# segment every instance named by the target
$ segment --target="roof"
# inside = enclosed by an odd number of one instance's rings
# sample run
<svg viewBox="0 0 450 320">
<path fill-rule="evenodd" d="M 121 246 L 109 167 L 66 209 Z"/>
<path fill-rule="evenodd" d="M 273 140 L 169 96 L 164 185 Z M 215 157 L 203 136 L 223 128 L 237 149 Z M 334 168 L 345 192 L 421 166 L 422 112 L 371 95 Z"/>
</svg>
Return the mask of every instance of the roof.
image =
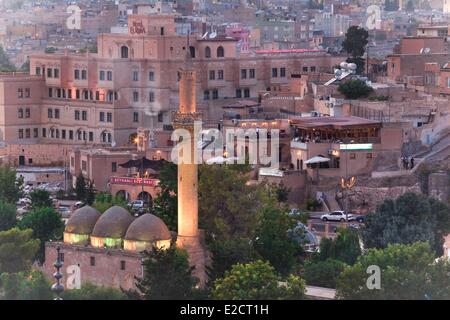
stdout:
<svg viewBox="0 0 450 320">
<path fill-rule="evenodd" d="M 128 228 L 134 219 L 130 213 L 125 209 L 121 207 L 117 206 L 113 206 L 103 213 L 96 223 L 91 236 L 97 237 L 108 238 L 123 238 L 126 233 Z"/>
<path fill-rule="evenodd" d="M 165 223 L 158 217 L 154 215 L 150 214 L 144 214 L 132 222 L 129 227 L 126 233 L 125 238 L 127 240 L 141 241 L 145 241 L 152 242 L 160 240 L 171 240 L 171 235 L 169 230 Z"/>
<path fill-rule="evenodd" d="M 99 211 L 89 206 L 85 206 L 76 210 L 69 219 L 66 225 L 65 232 L 70 233 L 84 235 L 90 235 L 92 232 L 96 223 L 101 215 Z"/>
<path fill-rule="evenodd" d="M 371 120 L 357 117 L 349 117 L 308 117 L 292 119 L 290 124 L 299 128 L 310 129 L 314 128 L 317 129 L 323 129 L 327 128 L 336 129 L 341 129 L 351 127 L 358 127 L 362 126 L 365 127 L 369 126 L 374 127 L 381 127 L 382 123 L 378 121 Z"/>
</svg>

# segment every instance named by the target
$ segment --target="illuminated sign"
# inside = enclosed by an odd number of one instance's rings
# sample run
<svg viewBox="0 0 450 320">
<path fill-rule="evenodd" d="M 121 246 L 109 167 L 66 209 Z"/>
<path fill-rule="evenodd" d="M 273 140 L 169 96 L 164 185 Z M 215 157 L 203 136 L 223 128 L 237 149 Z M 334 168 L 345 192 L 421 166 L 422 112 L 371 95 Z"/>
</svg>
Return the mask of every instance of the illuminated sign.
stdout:
<svg viewBox="0 0 450 320">
<path fill-rule="evenodd" d="M 373 149 L 373 145 L 371 144 L 340 144 L 340 150 L 371 150 Z"/>
<path fill-rule="evenodd" d="M 139 22 L 133 21 L 132 24 L 129 29 L 130 30 L 130 34 L 134 35 L 135 34 L 145 34 L 146 32 L 145 28 L 142 21 Z"/>
<path fill-rule="evenodd" d="M 110 182 L 112 184 L 116 184 L 137 185 L 141 185 L 154 187 L 158 185 L 159 184 L 159 180 L 155 179 L 142 178 L 122 177 L 111 177 Z"/>
</svg>

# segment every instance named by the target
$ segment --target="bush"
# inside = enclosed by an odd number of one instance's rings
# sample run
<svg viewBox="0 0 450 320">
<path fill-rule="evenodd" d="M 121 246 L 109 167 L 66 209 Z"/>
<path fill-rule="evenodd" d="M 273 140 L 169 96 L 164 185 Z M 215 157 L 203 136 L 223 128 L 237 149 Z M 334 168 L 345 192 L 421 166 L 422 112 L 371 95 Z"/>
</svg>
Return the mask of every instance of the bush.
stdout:
<svg viewBox="0 0 450 320">
<path fill-rule="evenodd" d="M 93 285 L 95 284 L 87 283 L 82 285 L 80 289 L 67 290 L 63 292 L 62 296 L 63 300 L 127 300 L 126 294 L 119 290 L 120 289 Z"/>
<path fill-rule="evenodd" d="M 346 99 L 352 99 L 354 100 L 362 97 L 366 97 L 373 91 L 372 87 L 368 86 L 365 82 L 361 80 L 356 79 L 354 80 L 349 80 L 345 82 L 340 84 L 338 87 L 338 91 L 344 95 Z"/>
<path fill-rule="evenodd" d="M 343 271 L 346 264 L 341 261 L 333 259 L 326 259 L 328 260 L 315 262 L 311 261 L 307 261 L 304 266 L 304 277 L 307 284 L 310 285 L 325 287 L 330 288 L 335 288 L 338 276 Z"/>
</svg>

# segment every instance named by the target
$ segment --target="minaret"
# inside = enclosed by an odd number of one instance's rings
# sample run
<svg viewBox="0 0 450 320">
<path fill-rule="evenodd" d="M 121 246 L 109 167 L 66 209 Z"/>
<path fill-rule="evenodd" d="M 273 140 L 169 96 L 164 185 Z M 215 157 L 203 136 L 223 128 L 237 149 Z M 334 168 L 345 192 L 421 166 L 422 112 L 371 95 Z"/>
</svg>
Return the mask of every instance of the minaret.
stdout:
<svg viewBox="0 0 450 320">
<path fill-rule="evenodd" d="M 179 110 L 175 113 L 173 121 L 174 129 L 184 129 L 190 132 L 190 137 L 189 141 L 183 136 L 183 144 L 190 146 L 191 158 L 191 163 L 178 163 L 178 225 L 177 246 L 184 249 L 188 252 L 190 264 L 196 267 L 194 273 L 200 279 L 200 283 L 204 284 L 206 279 L 205 266 L 205 251 L 200 241 L 198 229 L 198 178 L 197 165 L 194 160 L 197 147 L 196 138 L 194 134 L 194 121 L 201 121 L 201 114 L 196 112 L 196 70 L 193 68 L 189 50 L 187 50 L 187 55 L 186 62 L 182 70 L 180 70 L 179 93 Z"/>
</svg>

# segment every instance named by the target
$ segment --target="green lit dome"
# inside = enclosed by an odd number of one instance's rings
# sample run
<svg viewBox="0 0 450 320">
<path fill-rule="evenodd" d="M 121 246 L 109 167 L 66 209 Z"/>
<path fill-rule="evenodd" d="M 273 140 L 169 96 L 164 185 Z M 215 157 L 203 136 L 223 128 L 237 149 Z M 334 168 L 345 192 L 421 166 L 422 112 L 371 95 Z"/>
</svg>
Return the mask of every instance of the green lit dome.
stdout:
<svg viewBox="0 0 450 320">
<path fill-rule="evenodd" d="M 103 213 L 98 220 L 93 230 L 92 235 L 93 237 L 104 238 L 123 238 L 125 235 L 128 228 L 134 219 L 129 212 L 125 209 L 121 207 L 117 206 L 113 206 Z"/>
</svg>

